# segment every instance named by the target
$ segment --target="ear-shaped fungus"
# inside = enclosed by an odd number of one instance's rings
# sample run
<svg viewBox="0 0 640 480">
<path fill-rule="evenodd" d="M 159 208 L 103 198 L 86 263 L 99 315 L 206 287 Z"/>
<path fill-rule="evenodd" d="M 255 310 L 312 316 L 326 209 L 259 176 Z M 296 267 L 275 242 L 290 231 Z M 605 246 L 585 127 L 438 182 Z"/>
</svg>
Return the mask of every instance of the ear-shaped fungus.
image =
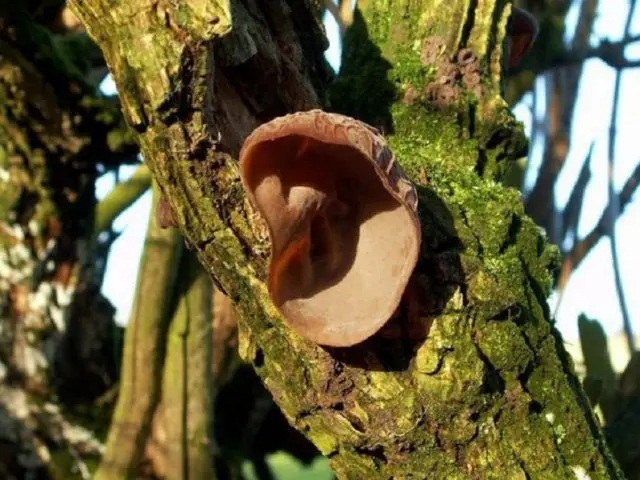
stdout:
<svg viewBox="0 0 640 480">
<path fill-rule="evenodd" d="M 167 228 L 177 228 L 178 224 L 172 209 L 170 205 L 163 195 L 161 195 L 157 202 L 156 213 L 156 220 L 160 228 L 164 229 Z"/>
<path fill-rule="evenodd" d="M 512 12 L 510 35 L 509 67 L 512 68 L 518 65 L 521 59 L 529 50 L 537 37 L 539 29 L 537 20 L 527 11 L 519 8 L 513 7 Z"/>
<path fill-rule="evenodd" d="M 345 116 L 313 110 L 280 117 L 257 128 L 246 140 L 240 155 L 241 177 L 249 198 L 268 225 L 271 247 L 268 286 L 272 300 L 288 322 L 298 333 L 318 344 L 329 346 L 349 346 L 361 342 L 375 333 L 391 318 L 397 308 L 417 261 L 421 240 L 421 229 L 416 212 L 417 196 L 415 188 L 405 176 L 380 133 L 366 124 Z"/>
</svg>

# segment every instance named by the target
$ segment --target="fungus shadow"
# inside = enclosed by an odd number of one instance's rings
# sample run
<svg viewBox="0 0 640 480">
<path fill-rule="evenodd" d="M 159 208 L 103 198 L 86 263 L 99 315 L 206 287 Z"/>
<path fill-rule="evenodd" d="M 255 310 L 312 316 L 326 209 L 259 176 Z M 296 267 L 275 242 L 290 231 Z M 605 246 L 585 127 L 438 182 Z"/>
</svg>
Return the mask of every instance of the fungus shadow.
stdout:
<svg viewBox="0 0 640 480">
<path fill-rule="evenodd" d="M 356 6 L 352 24 L 346 31 L 343 39 L 341 68 L 336 78 L 329 88 L 329 110 L 361 120 L 379 129 L 385 134 L 393 133 L 393 121 L 391 113 L 391 107 L 397 98 L 397 90 L 388 77 L 393 65 L 383 57 L 379 48 L 371 41 L 367 27 L 363 17 Z"/>
</svg>

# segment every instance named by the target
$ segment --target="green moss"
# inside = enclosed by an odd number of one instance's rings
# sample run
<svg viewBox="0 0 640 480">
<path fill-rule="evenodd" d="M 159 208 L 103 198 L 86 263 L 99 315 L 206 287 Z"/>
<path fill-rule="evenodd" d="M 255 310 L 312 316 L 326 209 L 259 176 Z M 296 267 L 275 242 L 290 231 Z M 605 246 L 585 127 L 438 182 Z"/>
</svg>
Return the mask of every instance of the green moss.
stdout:
<svg viewBox="0 0 640 480">
<path fill-rule="evenodd" d="M 444 330 L 438 327 L 442 323 L 455 322 L 460 317 L 456 314 L 450 315 L 448 319 L 443 315 L 439 316 L 438 321 L 434 325 L 429 333 L 429 341 L 424 343 L 419 349 L 415 358 L 415 374 L 424 375 L 430 375 L 436 373 L 439 369 L 444 359 L 445 355 L 452 350 L 454 343 Z"/>
<path fill-rule="evenodd" d="M 566 478 L 562 460 L 557 451 L 553 436 L 549 434 L 551 427 L 542 417 L 530 414 L 526 405 L 520 404 L 503 410 L 497 425 L 511 451 L 526 470 L 532 478 L 540 478 L 557 479 Z"/>
<path fill-rule="evenodd" d="M 440 433 L 443 439 L 454 444 L 466 444 L 473 439 L 477 432 L 478 427 L 475 421 L 471 419 L 471 412 L 462 410 L 461 413 L 453 417 L 450 422 L 448 422 L 447 427 L 442 429 Z"/>
<path fill-rule="evenodd" d="M 361 454 L 364 452 L 357 451 L 351 447 L 343 447 L 340 451 L 339 463 L 333 460 L 335 459 L 330 459 L 330 465 L 338 478 L 342 478 L 350 480 L 356 480 L 364 478 L 371 478 L 371 476 L 380 471 L 380 465 L 375 462 L 371 457 Z"/>
<path fill-rule="evenodd" d="M 545 406 L 545 413 L 553 418 L 554 436 L 562 453 L 571 465 L 587 465 L 592 461 L 595 444 L 584 440 L 591 438 L 586 432 L 587 426 L 584 421 L 583 413 L 576 409 L 567 409 L 565 406 L 575 401 L 578 393 L 578 400 L 587 403 L 583 392 L 577 392 L 569 387 L 566 381 L 566 377 L 560 373 L 558 362 L 552 355 L 556 350 L 557 346 L 553 337 L 548 337 L 542 343 L 539 349 L 539 354 L 548 356 L 547 363 L 539 366 L 532 373 L 527 384 L 527 388 L 533 398 Z M 567 432 L 574 432 L 572 435 Z"/>
<path fill-rule="evenodd" d="M 527 345 L 520 330 L 515 324 L 510 321 L 493 321 L 481 328 L 478 332 L 478 345 L 493 367 L 497 369 L 502 377 L 508 381 L 515 381 L 525 370 L 534 358 L 533 353 Z"/>
<path fill-rule="evenodd" d="M 318 426 L 317 425 L 306 423 L 309 428 L 307 435 L 309 438 L 323 455 L 327 456 L 337 451 L 339 444 L 338 438 L 328 430 L 320 428 L 313 428 Z"/>
<path fill-rule="evenodd" d="M 485 263 L 494 264 L 493 273 L 489 269 L 481 270 L 476 273 L 471 272 L 469 280 L 469 296 L 478 312 L 484 318 L 492 318 L 506 311 L 511 307 L 518 304 L 518 295 L 513 288 L 505 289 L 504 279 L 506 275 L 494 274 L 495 271 L 503 265 L 499 262 L 489 260 Z M 507 273 L 507 278 L 518 272 Z M 516 290 L 519 283 L 515 283 Z"/>
<path fill-rule="evenodd" d="M 424 169 L 431 183 L 442 188 L 449 184 L 457 183 L 461 176 L 466 176 L 465 167 L 471 175 L 477 159 L 477 140 L 470 138 L 465 138 L 464 130 L 458 122 L 458 117 L 455 112 L 441 112 L 429 111 L 420 105 L 406 106 L 400 103 L 395 103 L 391 110 L 394 122 L 394 134 L 389 139 L 389 144 L 405 170 L 411 177 L 417 178 Z"/>
<path fill-rule="evenodd" d="M 461 405 L 472 404 L 479 398 L 484 384 L 485 366 L 476 354 L 469 337 L 466 342 L 456 341 L 450 352 L 444 354 L 436 348 L 436 353 L 430 353 L 439 357 L 439 366 L 436 373 L 430 374 L 421 374 L 417 371 L 414 372 L 414 381 L 419 387 L 421 398 L 430 418 L 437 422 L 446 424 L 459 412 Z M 464 338 L 460 331 L 457 337 Z M 421 347 L 431 350 L 429 346 Z M 432 331 L 437 328 L 434 324 Z"/>
<path fill-rule="evenodd" d="M 208 0 L 189 0 L 178 5 L 176 11 L 176 20 L 180 28 L 187 30 L 196 38 L 206 41 L 226 35 L 231 29 L 231 14 L 232 10 L 229 0 L 218 0 L 213 2 Z"/>
</svg>

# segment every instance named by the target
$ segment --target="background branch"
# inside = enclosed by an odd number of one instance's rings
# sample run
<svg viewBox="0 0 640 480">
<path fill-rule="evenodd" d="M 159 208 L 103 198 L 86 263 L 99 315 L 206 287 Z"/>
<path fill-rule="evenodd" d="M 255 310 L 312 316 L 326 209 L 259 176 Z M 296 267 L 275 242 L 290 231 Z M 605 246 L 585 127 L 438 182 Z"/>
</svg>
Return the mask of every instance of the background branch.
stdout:
<svg viewBox="0 0 640 480">
<path fill-rule="evenodd" d="M 584 259 L 591 250 L 603 237 L 607 235 L 608 223 L 609 207 L 606 207 L 602 215 L 593 230 L 584 237 L 576 242 L 563 258 L 560 275 L 558 279 L 557 288 L 564 289 L 569 279 L 571 274 Z M 623 213 L 628 204 L 632 201 L 640 183 L 640 163 L 634 170 L 618 195 L 619 215 Z"/>
<path fill-rule="evenodd" d="M 98 204 L 96 208 L 95 223 L 94 231 L 96 235 L 109 229 L 115 219 L 147 191 L 151 185 L 151 173 L 146 165 L 140 164 L 136 169 L 132 175 L 126 180 L 117 184 Z"/>
</svg>

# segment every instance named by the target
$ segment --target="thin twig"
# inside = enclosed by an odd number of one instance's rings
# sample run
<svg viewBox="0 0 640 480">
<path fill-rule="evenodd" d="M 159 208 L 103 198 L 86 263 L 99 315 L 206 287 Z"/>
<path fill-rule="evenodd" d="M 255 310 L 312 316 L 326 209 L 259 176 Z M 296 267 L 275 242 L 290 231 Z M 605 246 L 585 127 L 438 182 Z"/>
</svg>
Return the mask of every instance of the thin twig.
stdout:
<svg viewBox="0 0 640 480">
<path fill-rule="evenodd" d="M 592 58 L 598 58 L 610 66 L 615 69 L 633 68 L 640 65 L 640 60 L 627 60 L 624 54 L 625 47 L 635 42 L 640 41 L 640 34 L 635 35 L 628 35 L 618 42 L 612 42 L 608 40 L 603 40 L 595 47 L 584 49 L 578 49 L 566 51 L 560 56 L 551 61 L 549 68 L 555 68 L 580 63 Z"/>
<path fill-rule="evenodd" d="M 584 259 L 590 251 L 598 242 L 602 238 L 607 235 L 607 223 L 608 207 L 606 208 L 593 230 L 582 239 L 574 244 L 570 251 L 564 257 L 560 276 L 558 282 L 557 289 L 561 290 L 565 288 L 569 276 L 564 274 L 565 271 L 572 272 Z M 627 180 L 622 190 L 618 195 L 619 216 L 623 214 L 625 209 L 631 201 L 640 184 L 640 162 Z"/>
<path fill-rule="evenodd" d="M 562 243 L 566 239 L 567 235 L 572 235 L 573 239 L 577 237 L 577 231 L 580 218 L 581 218 L 584 205 L 584 197 L 587 186 L 591 178 L 591 163 L 594 147 L 594 141 L 590 146 L 586 157 L 584 161 L 577 180 L 571 192 L 570 197 L 562 213 L 562 230 L 560 239 Z"/>
<path fill-rule="evenodd" d="M 592 142 L 577 181 L 573 189 L 569 200 L 562 214 L 562 233 L 559 242 L 561 246 L 569 232 L 573 233 L 574 237 L 577 237 L 577 227 L 582 210 L 584 194 L 590 177 L 590 164 L 594 146 Z M 557 299 L 554 311 L 554 317 L 556 317 L 563 300 L 565 292 L 565 288 L 569 278 L 573 272 L 573 265 L 563 263 L 556 289 Z M 567 253 L 563 251 L 563 254 Z"/>
<path fill-rule="evenodd" d="M 526 205 L 527 213 L 542 227 L 546 230 L 552 242 L 559 244 L 562 240 L 559 235 L 563 228 L 560 224 L 562 220 L 559 214 L 554 207 L 554 189 L 558 176 L 564 165 L 570 146 L 570 139 L 568 133 L 571 129 L 577 99 L 579 83 L 582 75 L 583 65 L 579 64 L 545 73 L 548 79 L 546 105 L 548 129 L 546 133 L 544 153 L 536 184 L 526 197 Z M 580 10 L 578 27 L 571 43 L 571 48 L 577 50 L 588 48 L 591 33 L 598 5 L 598 0 L 586 0 L 582 5 Z"/>
</svg>

